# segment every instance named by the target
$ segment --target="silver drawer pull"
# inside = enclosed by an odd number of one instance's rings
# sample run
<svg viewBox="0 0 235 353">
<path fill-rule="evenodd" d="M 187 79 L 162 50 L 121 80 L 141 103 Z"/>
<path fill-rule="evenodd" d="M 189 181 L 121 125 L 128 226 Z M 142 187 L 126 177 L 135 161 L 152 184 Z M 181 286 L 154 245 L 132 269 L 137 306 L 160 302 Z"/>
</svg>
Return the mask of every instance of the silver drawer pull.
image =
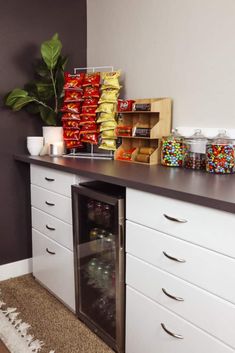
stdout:
<svg viewBox="0 0 235 353">
<path fill-rule="evenodd" d="M 46 224 L 46 228 L 51 231 L 55 231 L 55 228 L 51 227 L 47 225 Z"/>
<path fill-rule="evenodd" d="M 47 201 L 45 201 L 46 204 L 50 206 L 55 206 L 55 204 L 53 203 L 51 203 Z"/>
<path fill-rule="evenodd" d="M 55 181 L 55 179 L 51 178 L 45 177 L 45 180 L 51 182 Z"/>
<path fill-rule="evenodd" d="M 161 326 L 166 333 L 175 338 L 180 339 L 184 339 L 184 337 L 182 335 L 176 334 L 168 330 L 164 324 L 165 323 L 161 323 Z"/>
<path fill-rule="evenodd" d="M 176 300 L 177 301 L 184 301 L 184 299 L 183 298 L 172 295 L 167 292 L 166 289 L 162 288 L 162 290 L 164 294 L 172 299 Z"/>
<path fill-rule="evenodd" d="M 168 254 L 164 251 L 163 252 L 164 256 L 168 257 L 167 258 L 177 262 L 184 263 L 186 262 L 186 260 L 174 257 Z"/>
<path fill-rule="evenodd" d="M 164 217 L 169 220 L 172 221 L 180 223 L 187 223 L 188 221 L 184 219 L 175 218 L 167 215 L 165 214 L 163 214 Z"/>
<path fill-rule="evenodd" d="M 48 249 L 47 247 L 46 249 L 47 253 L 52 254 L 50 255 L 55 255 L 56 253 L 49 250 Z"/>
</svg>

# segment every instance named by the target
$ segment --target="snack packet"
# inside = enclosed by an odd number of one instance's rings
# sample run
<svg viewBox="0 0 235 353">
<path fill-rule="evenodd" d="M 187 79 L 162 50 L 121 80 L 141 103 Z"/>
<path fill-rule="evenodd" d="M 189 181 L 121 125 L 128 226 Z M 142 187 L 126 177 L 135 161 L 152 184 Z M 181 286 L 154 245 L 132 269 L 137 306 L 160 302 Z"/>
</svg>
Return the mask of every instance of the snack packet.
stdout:
<svg viewBox="0 0 235 353">
<path fill-rule="evenodd" d="M 67 149 L 78 148 L 83 148 L 84 146 L 84 145 L 81 141 L 77 140 L 67 140 L 66 142 L 65 140 L 65 145 Z"/>
<path fill-rule="evenodd" d="M 98 132 L 98 128 L 97 124 L 93 123 L 92 124 L 88 124 L 82 125 L 80 132 L 80 134 L 85 134 L 96 133 Z"/>
<path fill-rule="evenodd" d="M 96 107 L 84 106 L 86 107 L 82 106 L 82 111 L 81 116 L 85 116 L 83 115 L 90 116 L 96 116 Z"/>
<path fill-rule="evenodd" d="M 82 116 L 81 120 L 79 124 L 79 125 L 92 124 L 92 123 L 94 124 L 96 122 L 96 118 L 93 116 Z"/>
<path fill-rule="evenodd" d="M 135 148 L 131 148 L 133 149 L 125 150 L 120 151 L 120 152 L 117 157 L 117 161 L 118 160 L 130 161 L 132 156 L 132 153 L 137 149 Z"/>
<path fill-rule="evenodd" d="M 96 133 L 86 133 L 88 134 L 82 135 L 81 140 L 81 142 L 84 142 L 94 144 L 98 144 L 98 134 Z"/>
<path fill-rule="evenodd" d="M 97 120 L 97 123 L 99 123 L 107 121 L 116 121 L 115 116 L 117 115 L 114 113 L 102 113 L 104 112 L 100 113 L 100 114 Z"/>
<path fill-rule="evenodd" d="M 112 130 L 112 129 L 114 130 L 116 128 L 117 124 L 115 121 L 109 121 L 101 123 L 100 128 L 100 132 L 107 130 Z"/>
<path fill-rule="evenodd" d="M 82 98 L 83 92 L 78 90 L 73 91 L 75 90 L 66 90 L 65 93 L 64 100 L 65 104 L 67 102 L 74 102 L 81 101 L 84 99 Z"/>
<path fill-rule="evenodd" d="M 73 113 L 69 112 L 65 112 L 62 117 L 62 121 L 67 120 L 71 120 L 69 119 L 76 120 L 80 121 L 81 117 L 80 119 L 80 114 Z"/>
<path fill-rule="evenodd" d="M 99 147 L 101 149 L 112 150 L 116 150 L 116 141 L 113 139 L 105 139 L 105 141 L 104 139 Z"/>
<path fill-rule="evenodd" d="M 118 138 L 116 136 L 115 130 L 111 129 L 113 130 L 106 130 L 102 131 L 101 136 L 102 139 L 114 139 Z"/>
<path fill-rule="evenodd" d="M 85 74 L 83 73 L 81 73 L 73 75 L 66 72 L 64 75 L 65 82 L 64 84 L 64 88 L 65 90 L 70 89 L 77 90 L 81 90 L 81 89 Z"/>
<path fill-rule="evenodd" d="M 118 99 L 118 112 L 128 111 L 132 111 L 133 109 L 133 104 L 136 102 L 133 100 L 124 100 Z"/>
<path fill-rule="evenodd" d="M 114 113 L 116 110 L 116 104 L 112 103 L 101 103 L 97 109 L 96 108 L 96 112 L 112 113 Z"/>
<path fill-rule="evenodd" d="M 121 125 L 117 126 L 116 131 L 118 136 L 132 136 L 132 126 L 119 126 Z"/>
<path fill-rule="evenodd" d="M 83 107 L 88 106 L 92 107 L 96 107 L 97 109 L 98 104 L 98 100 L 100 99 L 93 97 L 88 97 L 90 98 L 85 98 L 83 103 Z"/>
<path fill-rule="evenodd" d="M 67 112 L 76 113 L 76 114 L 80 113 L 81 107 L 81 103 L 79 102 L 76 102 L 72 103 L 64 103 L 62 108 L 61 111 L 63 112 Z"/>
<path fill-rule="evenodd" d="M 80 130 L 78 129 L 64 129 L 63 132 L 63 137 L 65 141 L 70 140 L 79 140 L 79 138 Z"/>
<path fill-rule="evenodd" d="M 98 72 L 94 73 L 86 73 L 85 76 L 84 80 L 83 87 L 90 86 L 99 86 L 100 82 L 100 73 Z"/>
<path fill-rule="evenodd" d="M 65 119 L 67 120 L 62 120 L 63 128 L 78 129 L 79 127 L 80 122 L 77 120 L 71 120 Z"/>
<path fill-rule="evenodd" d="M 120 89 L 120 86 L 118 78 L 119 78 L 121 73 L 120 71 L 115 71 L 117 72 L 105 72 L 101 73 L 101 74 L 103 81 L 103 86 L 108 86 L 106 87 Z"/>
<path fill-rule="evenodd" d="M 103 90 L 100 98 L 98 103 L 100 104 L 101 103 L 108 102 L 112 103 L 116 103 L 118 98 L 119 92 L 119 90 L 117 89 L 106 89 L 104 90 Z"/>
<path fill-rule="evenodd" d="M 98 87 L 89 86 L 85 87 L 84 91 L 83 98 L 88 98 L 92 97 L 95 98 L 99 98 L 100 96 L 99 87 Z"/>
</svg>

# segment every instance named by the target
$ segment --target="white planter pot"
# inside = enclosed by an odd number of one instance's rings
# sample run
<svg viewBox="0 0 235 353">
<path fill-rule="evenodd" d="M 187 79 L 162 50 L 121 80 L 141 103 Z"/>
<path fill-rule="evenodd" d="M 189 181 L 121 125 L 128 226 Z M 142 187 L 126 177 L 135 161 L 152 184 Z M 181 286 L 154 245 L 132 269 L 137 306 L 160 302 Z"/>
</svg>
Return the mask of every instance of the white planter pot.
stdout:
<svg viewBox="0 0 235 353">
<path fill-rule="evenodd" d="M 45 154 L 49 154 L 49 145 L 52 144 L 60 142 L 63 142 L 63 129 L 62 127 L 48 126 L 43 126 L 42 128 L 43 132 L 44 142 L 45 146 L 44 151 Z"/>
</svg>

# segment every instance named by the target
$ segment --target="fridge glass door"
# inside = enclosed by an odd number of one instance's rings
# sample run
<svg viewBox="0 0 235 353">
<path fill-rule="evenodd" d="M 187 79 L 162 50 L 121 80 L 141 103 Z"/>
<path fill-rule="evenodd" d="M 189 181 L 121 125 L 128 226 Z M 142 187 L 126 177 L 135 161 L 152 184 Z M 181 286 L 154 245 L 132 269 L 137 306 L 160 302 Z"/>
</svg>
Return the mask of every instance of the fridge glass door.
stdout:
<svg viewBox="0 0 235 353">
<path fill-rule="evenodd" d="M 79 227 L 78 238 L 78 260 L 79 312 L 91 321 L 99 328 L 109 335 L 112 339 L 116 340 L 116 281 L 117 271 L 119 232 L 117 199 L 115 204 L 109 203 L 95 199 L 89 196 L 79 194 Z"/>
</svg>

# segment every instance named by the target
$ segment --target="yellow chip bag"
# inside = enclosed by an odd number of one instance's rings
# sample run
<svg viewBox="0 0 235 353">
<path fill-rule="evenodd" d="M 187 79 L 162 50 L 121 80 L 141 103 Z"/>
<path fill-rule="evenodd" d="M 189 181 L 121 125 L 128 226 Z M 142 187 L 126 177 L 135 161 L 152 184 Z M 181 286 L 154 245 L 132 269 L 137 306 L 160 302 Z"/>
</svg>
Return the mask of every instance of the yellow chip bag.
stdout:
<svg viewBox="0 0 235 353">
<path fill-rule="evenodd" d="M 101 149 L 112 150 L 116 150 L 116 141 L 112 139 L 109 140 L 108 138 L 107 140 L 103 140 L 100 146 L 98 147 Z"/>
<path fill-rule="evenodd" d="M 116 128 L 117 124 L 115 121 L 105 121 L 107 122 L 102 122 L 100 126 L 100 132 L 107 130 L 114 130 Z"/>
<path fill-rule="evenodd" d="M 101 75 L 101 76 L 103 80 L 103 85 L 111 88 L 115 88 L 119 89 L 120 87 L 119 81 L 118 78 L 119 78 L 121 73 L 120 71 L 115 71 L 117 72 L 103 72 Z"/>
<path fill-rule="evenodd" d="M 115 130 L 111 129 L 113 130 L 108 130 L 102 131 L 101 136 L 102 139 L 114 139 L 118 138 L 116 136 Z"/>
<path fill-rule="evenodd" d="M 107 102 L 116 103 L 119 95 L 119 90 L 117 89 L 104 89 L 102 93 L 100 99 L 98 103 L 101 104 L 99 103 Z"/>
<path fill-rule="evenodd" d="M 116 110 L 116 106 L 118 106 L 114 103 L 101 103 L 97 109 L 96 108 L 96 113 L 102 112 L 107 113 L 114 113 Z"/>
<path fill-rule="evenodd" d="M 117 115 L 114 113 L 100 113 L 100 114 L 96 122 L 99 123 L 107 121 L 116 121 L 115 116 Z"/>
</svg>

